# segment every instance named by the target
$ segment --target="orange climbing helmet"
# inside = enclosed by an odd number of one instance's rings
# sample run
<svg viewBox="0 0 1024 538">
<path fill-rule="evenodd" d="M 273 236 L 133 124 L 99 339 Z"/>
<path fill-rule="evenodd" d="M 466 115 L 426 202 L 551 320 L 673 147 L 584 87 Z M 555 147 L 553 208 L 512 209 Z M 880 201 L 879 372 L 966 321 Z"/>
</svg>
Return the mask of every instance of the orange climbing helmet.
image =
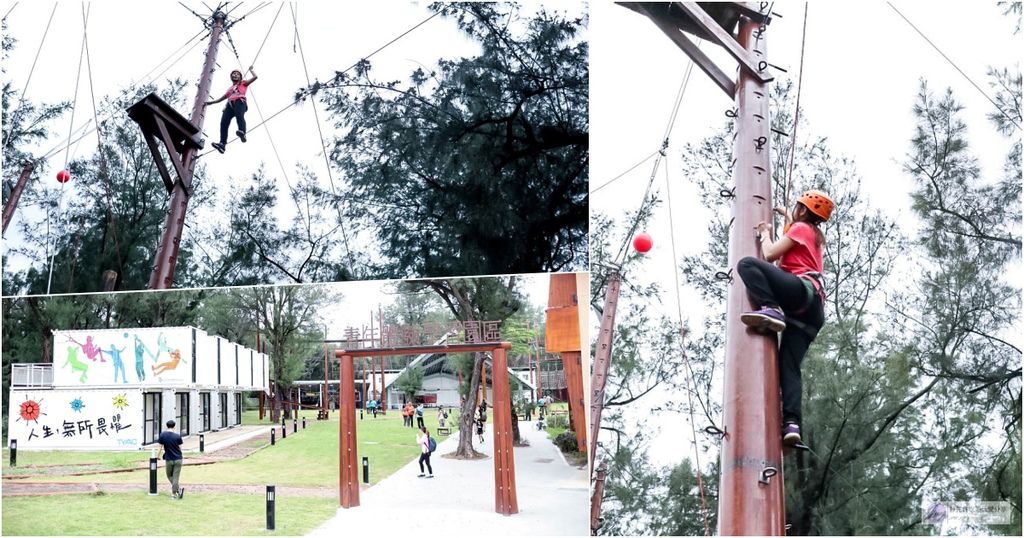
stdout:
<svg viewBox="0 0 1024 538">
<path fill-rule="evenodd" d="M 830 217 L 834 208 L 834 203 L 830 197 L 824 192 L 817 190 L 809 190 L 800 195 L 797 202 L 805 206 L 809 211 L 827 221 Z"/>
</svg>

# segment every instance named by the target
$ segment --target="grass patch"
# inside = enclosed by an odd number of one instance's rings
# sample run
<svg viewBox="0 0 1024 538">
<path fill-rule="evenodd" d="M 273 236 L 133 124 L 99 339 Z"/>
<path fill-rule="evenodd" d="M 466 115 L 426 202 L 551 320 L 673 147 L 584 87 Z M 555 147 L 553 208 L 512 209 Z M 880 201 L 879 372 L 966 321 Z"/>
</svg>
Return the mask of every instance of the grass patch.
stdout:
<svg viewBox="0 0 1024 538">
<path fill-rule="evenodd" d="M 264 448 L 243 459 L 193 467 L 188 464 L 191 455 L 186 452 L 186 464 L 182 473 L 182 483 L 187 484 L 222 484 L 299 486 L 304 487 L 336 487 L 338 479 L 338 414 L 333 412 L 330 421 L 307 420 L 307 429 L 292 433 L 290 427 L 287 437 L 283 439 L 278 435 L 276 445 Z M 375 419 L 365 415 L 363 420 L 357 419 L 357 457 L 369 457 L 371 484 L 378 482 L 417 457 L 419 453 L 415 428 L 403 427 L 401 414 L 391 413 L 387 417 L 379 416 Z M 39 477 L 43 481 L 148 483 L 148 469 L 131 472 L 99 475 Z M 425 423 L 434 435 L 437 424 L 436 415 L 425 417 Z M 258 445 L 266 443 L 270 440 L 262 436 L 243 442 Z M 54 451 L 49 457 L 50 462 L 59 460 L 65 452 Z M 148 452 L 143 452 L 140 459 L 144 462 L 148 457 Z M 447 437 L 439 436 L 438 443 Z M 164 480 L 161 470 L 160 481 Z"/>
<path fill-rule="evenodd" d="M 133 493 L 89 494 L 36 497 L 4 497 L 2 535 L 272 535 L 301 535 L 309 532 L 336 514 L 338 500 L 313 498 L 278 496 L 276 502 L 276 531 L 266 531 L 265 500 L 263 495 L 252 495 L 209 493 L 190 493 L 181 501 L 171 500 L 167 494 L 151 497 L 144 492 Z"/>
<path fill-rule="evenodd" d="M 8 447 L 2 450 L 2 471 L 5 476 L 33 476 L 43 474 L 79 472 L 86 470 L 94 471 L 101 470 L 127 469 L 148 461 L 150 451 L 34 451 L 18 450 L 16 467 L 9 467 L 10 457 Z"/>
</svg>

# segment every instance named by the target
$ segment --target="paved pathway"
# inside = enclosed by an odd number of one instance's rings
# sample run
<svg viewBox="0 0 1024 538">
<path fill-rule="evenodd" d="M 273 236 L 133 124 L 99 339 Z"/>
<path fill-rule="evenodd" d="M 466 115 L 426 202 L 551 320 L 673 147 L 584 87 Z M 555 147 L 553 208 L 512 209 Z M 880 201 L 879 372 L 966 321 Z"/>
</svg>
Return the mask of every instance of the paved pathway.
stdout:
<svg viewBox="0 0 1024 538">
<path fill-rule="evenodd" d="M 517 495 L 520 513 L 512 516 L 498 515 L 494 509 L 494 468 L 492 458 L 473 461 L 448 459 L 441 456 L 455 451 L 458 432 L 439 445 L 432 459 L 435 475 L 432 479 L 418 478 L 419 469 L 415 460 L 369 489 L 360 492 L 360 507 L 339 510 L 337 515 L 312 533 L 311 536 L 333 537 L 350 534 L 384 531 L 389 535 L 412 536 L 456 536 L 589 535 L 589 484 L 585 471 L 568 465 L 544 432 L 536 431 L 533 422 L 520 422 L 521 433 L 530 443 L 530 447 L 514 448 L 516 471 Z M 476 445 L 477 450 L 491 455 L 494 441 L 489 431 L 482 446 Z"/>
</svg>

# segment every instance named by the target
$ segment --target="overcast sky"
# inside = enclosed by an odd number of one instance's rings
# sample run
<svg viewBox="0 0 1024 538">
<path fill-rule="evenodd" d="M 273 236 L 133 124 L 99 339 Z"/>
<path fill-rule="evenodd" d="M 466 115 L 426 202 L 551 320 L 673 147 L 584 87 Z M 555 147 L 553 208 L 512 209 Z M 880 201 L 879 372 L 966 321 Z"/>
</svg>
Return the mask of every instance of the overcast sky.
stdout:
<svg viewBox="0 0 1024 538">
<path fill-rule="evenodd" d="M 970 144 L 986 178 L 998 179 L 1010 144 L 993 130 L 986 116 L 994 107 L 883 1 L 852 3 L 812 2 L 809 8 L 801 106 L 808 125 L 796 134 L 802 143 L 810 137 L 827 136 L 833 153 L 855 160 L 869 204 L 901 220 L 901 229 L 914 230 L 909 195 L 913 182 L 901 169 L 914 129 L 912 108 L 922 76 L 937 93 L 950 86 L 965 109 L 962 116 L 968 126 Z M 618 175 L 659 148 L 689 58 L 644 16 L 610 2 L 591 2 L 591 190 Z M 902 2 L 894 4 L 987 92 L 986 67 L 1010 66 L 1019 62 L 1022 36 L 1012 36 L 1013 23 L 994 2 L 969 4 Z M 671 179 L 677 250 L 679 257 L 699 252 L 705 244 L 709 211 L 700 205 L 695 186 L 679 173 L 679 156 L 686 143 L 699 141 L 720 129 L 733 102 L 701 71 L 694 68 L 655 188 L 665 200 L 665 166 Z M 804 3 L 779 1 L 773 5 L 777 16 L 766 31 L 769 62 L 787 68 L 795 78 L 799 64 Z M 641 277 L 659 283 L 666 292 L 659 306 L 676 319 L 668 210 L 663 203 L 648 230 L 655 243 Z M 638 208 L 651 171 L 650 161 L 590 197 L 591 210 L 619 217 Z M 654 419 L 662 434 L 651 447 L 657 463 L 677 463 L 680 457 L 679 446 L 689 446 L 687 417 L 669 414 Z M 682 296 L 684 315 L 693 328 L 699 327 L 704 308 L 698 293 L 684 285 Z M 732 76 L 736 64 L 718 47 L 705 42 L 701 46 Z M 649 401 L 637 407 L 648 408 L 655 402 Z"/>
<path fill-rule="evenodd" d="M 250 66 L 265 37 L 266 42 L 253 67 L 260 77 L 249 89 L 249 113 L 245 116 L 250 127 L 287 106 L 306 79 L 296 40 L 296 27 L 311 80 L 327 80 L 430 16 L 426 2 L 388 2 L 386 8 L 375 2 L 327 2 L 303 0 L 297 3 L 297 25 L 293 21 L 290 3 L 273 3 L 254 12 L 229 30 L 243 66 Z M 203 28 L 201 21 L 187 9 L 172 1 L 115 1 L 92 1 L 89 13 L 88 42 L 97 101 L 134 83 L 179 77 L 193 82 L 183 115 L 189 117 L 208 42 L 196 40 L 196 47 L 184 49 L 157 70 L 150 72 Z M 19 1 L 7 18 L 8 31 L 18 42 L 4 68 L 19 94 L 28 82 L 26 97 L 36 104 L 73 100 L 83 33 L 82 6 L 79 2 L 60 2 L 30 81 L 28 76 L 55 3 Z M 289 178 L 295 183 L 296 163 L 302 163 L 320 176 L 326 188 L 329 183 L 311 102 L 304 102 L 272 119 L 265 128 L 252 129 L 246 144 L 232 143 L 224 156 L 214 152 L 202 158 L 212 180 L 222 187 L 241 184 L 263 162 L 269 175 L 277 176 L 281 193 L 288 192 L 269 140 L 272 136 Z M 437 59 L 475 55 L 479 47 L 464 38 L 452 21 L 438 16 L 372 57 L 375 78 L 402 81 L 417 67 L 433 68 Z M 225 36 L 221 40 L 210 98 L 222 96 L 230 85 L 229 72 L 240 65 Z M 76 129 L 92 118 L 88 71 L 83 67 L 74 122 Z M 38 170 L 47 188 L 58 189 L 55 174 L 66 165 L 63 149 Z M 70 114 L 50 124 L 56 134 L 40 148 L 45 152 L 66 141 L 71 119 Z M 208 144 L 218 138 L 222 103 L 208 107 L 204 127 Z M 91 155 L 98 145 L 94 134 L 71 147 L 70 160 Z M 260 5 L 260 1 L 230 2 L 231 18 L 241 16 Z M 336 131 L 322 105 L 316 104 L 327 145 Z M 285 198 L 276 216 L 286 223 L 294 213 L 293 203 Z M 16 215 L 5 240 L 20 244 Z M 199 14 L 210 14 L 202 2 L 183 2 Z M 201 216 L 203 221 L 227 218 L 225 210 Z M 74 198 L 74 179 L 66 187 L 65 196 Z M 7 261 L 20 269 L 25 261 L 10 257 Z M 334 180 L 339 187 L 343 179 L 333 170 Z M 5 1 L 4 13 L 14 4 Z M 228 137 L 234 137 L 233 122 Z M 221 191 L 226 199 L 229 188 Z"/>
</svg>

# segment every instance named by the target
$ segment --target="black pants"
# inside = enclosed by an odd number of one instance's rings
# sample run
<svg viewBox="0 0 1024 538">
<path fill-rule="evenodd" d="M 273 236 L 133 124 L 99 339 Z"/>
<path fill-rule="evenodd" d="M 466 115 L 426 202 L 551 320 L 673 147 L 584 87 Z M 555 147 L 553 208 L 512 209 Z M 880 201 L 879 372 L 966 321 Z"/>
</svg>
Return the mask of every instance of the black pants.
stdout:
<svg viewBox="0 0 1024 538">
<path fill-rule="evenodd" d="M 425 426 L 424 421 L 422 416 L 417 416 L 416 419 L 417 424 L 417 428 L 422 428 Z"/>
<path fill-rule="evenodd" d="M 424 463 L 426 463 L 426 467 L 429 473 L 429 474 L 433 474 L 431 465 L 430 460 L 430 452 L 421 453 L 419 460 L 419 467 L 422 474 L 424 470 Z"/>
<path fill-rule="evenodd" d="M 806 352 L 824 322 L 824 309 L 820 296 L 815 292 L 810 304 L 807 303 L 807 291 L 803 279 L 785 271 L 772 264 L 753 257 L 745 257 L 738 263 L 737 270 L 747 289 L 749 297 L 755 308 L 766 306 L 781 308 L 787 317 L 787 327 L 783 332 L 778 353 L 780 384 L 782 393 L 783 421 L 801 423 L 802 376 L 800 368 Z"/>
<path fill-rule="evenodd" d="M 234 101 L 229 101 L 223 110 L 220 126 L 220 144 L 227 144 L 228 132 L 229 126 L 232 118 L 235 118 L 239 130 L 246 133 L 246 124 L 244 116 L 247 111 L 247 106 L 245 101 L 239 100 Z"/>
</svg>

